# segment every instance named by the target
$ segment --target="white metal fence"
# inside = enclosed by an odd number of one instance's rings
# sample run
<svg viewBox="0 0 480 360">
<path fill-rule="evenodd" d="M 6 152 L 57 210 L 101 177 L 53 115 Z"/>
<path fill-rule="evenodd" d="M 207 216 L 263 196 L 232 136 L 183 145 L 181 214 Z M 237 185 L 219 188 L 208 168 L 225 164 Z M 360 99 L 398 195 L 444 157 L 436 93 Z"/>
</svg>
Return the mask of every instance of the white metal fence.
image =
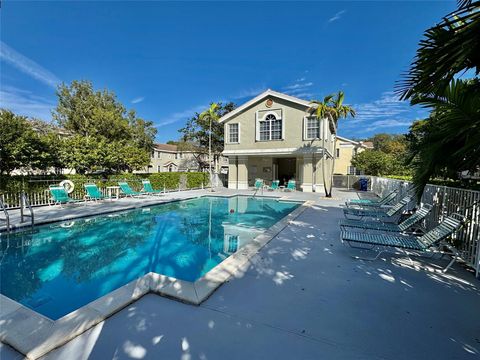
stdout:
<svg viewBox="0 0 480 360">
<path fill-rule="evenodd" d="M 429 184 L 426 186 L 421 199 L 421 203 L 430 204 L 434 206 L 425 221 L 426 228 L 429 229 L 437 225 L 446 216 L 455 213 L 463 215 L 467 220 L 466 224 L 456 233 L 454 244 L 461 253 L 462 259 L 476 270 L 476 276 L 479 276 L 480 270 L 480 191 L 475 191 L 464 189 Z M 371 190 L 378 195 L 382 196 L 395 189 L 400 189 L 398 197 L 402 197 L 409 189 L 411 183 L 404 181 L 375 177 L 370 177 Z"/>
<path fill-rule="evenodd" d="M 32 207 L 50 205 L 51 203 L 51 196 L 49 191 L 50 190 L 46 189 L 42 191 L 31 192 L 27 192 L 26 194 Z M 21 192 L 17 193 L 4 193 L 0 194 L 0 198 L 7 209 L 13 209 L 20 208 L 21 204 Z M 80 200 L 85 200 L 85 191 L 82 186 L 75 186 L 74 191 L 68 195 L 73 199 Z M 161 189 L 166 193 L 170 192 L 179 191 L 194 190 L 198 189 L 209 188 L 209 186 L 203 186 L 203 183 L 201 187 L 194 187 L 190 188 L 186 187 L 170 188 L 165 188 Z M 99 187 L 100 192 L 105 196 L 109 195 L 106 187 Z M 113 192 L 111 196 L 115 196 L 115 192 Z"/>
</svg>

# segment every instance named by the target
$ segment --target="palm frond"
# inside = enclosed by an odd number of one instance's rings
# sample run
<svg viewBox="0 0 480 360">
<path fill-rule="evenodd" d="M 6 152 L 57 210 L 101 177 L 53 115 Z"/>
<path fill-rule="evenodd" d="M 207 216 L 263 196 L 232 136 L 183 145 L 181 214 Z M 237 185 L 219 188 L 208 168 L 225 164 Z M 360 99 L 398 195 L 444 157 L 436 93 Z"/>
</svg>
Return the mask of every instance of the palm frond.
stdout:
<svg viewBox="0 0 480 360">
<path fill-rule="evenodd" d="M 410 99 L 419 93 L 433 93 L 443 88 L 459 73 L 472 69 L 478 74 L 480 70 L 480 1 L 473 2 L 467 1 L 462 1 L 462 7 L 446 16 L 439 24 L 427 30 L 419 44 L 419 48 L 409 71 L 404 74 L 404 79 L 396 84 L 396 91 L 402 100 Z"/>
</svg>

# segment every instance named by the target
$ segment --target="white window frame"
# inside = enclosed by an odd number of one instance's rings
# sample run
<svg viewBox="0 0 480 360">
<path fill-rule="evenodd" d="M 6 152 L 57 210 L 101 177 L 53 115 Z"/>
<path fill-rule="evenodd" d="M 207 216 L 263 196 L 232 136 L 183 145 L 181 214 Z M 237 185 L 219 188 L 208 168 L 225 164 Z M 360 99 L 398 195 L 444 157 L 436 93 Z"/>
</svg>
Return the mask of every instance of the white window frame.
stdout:
<svg viewBox="0 0 480 360">
<path fill-rule="evenodd" d="M 256 134 L 255 139 L 257 142 L 278 141 L 283 141 L 285 138 L 285 120 L 284 113 L 283 109 L 273 109 L 265 113 L 261 119 L 259 116 L 259 111 L 255 112 L 256 118 L 255 122 L 256 124 Z M 272 139 L 272 128 L 270 125 L 269 134 L 269 139 L 265 140 L 260 140 L 260 122 L 265 120 L 268 115 L 275 115 L 275 119 L 281 121 L 281 139 Z"/>
<path fill-rule="evenodd" d="M 304 140 L 314 140 L 321 139 L 322 137 L 323 132 L 322 125 L 322 120 L 315 116 L 305 116 L 304 119 Z M 318 122 L 318 137 L 309 137 L 308 134 L 308 120 L 312 118 L 316 118 Z"/>
<path fill-rule="evenodd" d="M 240 144 L 240 137 L 241 131 L 240 133 L 241 124 L 239 123 L 228 123 L 227 126 L 227 135 L 226 140 L 227 138 L 227 144 Z M 236 142 L 231 142 L 230 139 L 230 125 L 238 125 L 238 141 Z"/>
</svg>

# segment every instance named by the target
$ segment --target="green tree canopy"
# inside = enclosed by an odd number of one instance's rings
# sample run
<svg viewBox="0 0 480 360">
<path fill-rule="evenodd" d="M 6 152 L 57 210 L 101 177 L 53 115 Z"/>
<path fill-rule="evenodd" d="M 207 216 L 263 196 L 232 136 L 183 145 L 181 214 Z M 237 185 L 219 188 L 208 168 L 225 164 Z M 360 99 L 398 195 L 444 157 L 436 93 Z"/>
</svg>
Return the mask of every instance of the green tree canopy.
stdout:
<svg viewBox="0 0 480 360">
<path fill-rule="evenodd" d="M 368 149 L 364 151 L 357 154 L 353 157 L 351 162 L 353 166 L 361 170 L 366 174 L 376 176 L 388 175 L 395 174 L 397 161 L 393 155 L 377 150 Z"/>
<path fill-rule="evenodd" d="M 198 154 L 208 154 L 209 142 L 209 136 L 210 120 L 214 120 L 211 122 L 212 130 L 212 153 L 217 160 L 224 148 L 224 125 L 218 122 L 217 120 L 226 114 L 234 110 L 236 106 L 232 101 L 225 104 L 219 103 L 215 107 L 210 109 L 203 113 L 196 113 L 192 118 L 188 120 L 185 126 L 178 131 L 182 134 L 181 139 L 182 147 L 191 151 L 194 151 Z"/>
<path fill-rule="evenodd" d="M 43 130 L 42 132 L 34 130 L 33 124 L 25 117 L 16 115 L 11 111 L 4 109 L 0 109 L 0 174 L 8 174 L 17 169 L 36 170 L 44 170 L 49 167 L 58 165 L 58 159 L 55 155 L 55 149 L 57 145 L 55 135 L 47 124 L 36 122 L 36 126 L 41 126 Z"/>
<path fill-rule="evenodd" d="M 127 111 L 125 107 L 119 102 L 113 92 L 107 90 L 95 91 L 91 82 L 87 81 L 74 81 L 69 85 L 61 84 L 57 90 L 58 104 L 53 113 L 53 117 L 61 127 L 67 130 L 70 135 L 64 141 L 64 146 L 60 156 L 66 167 L 73 168 L 80 173 L 102 169 L 109 171 L 129 171 L 141 169 L 149 164 L 154 138 L 157 132 L 152 122 L 139 118 L 134 110 Z"/>
</svg>

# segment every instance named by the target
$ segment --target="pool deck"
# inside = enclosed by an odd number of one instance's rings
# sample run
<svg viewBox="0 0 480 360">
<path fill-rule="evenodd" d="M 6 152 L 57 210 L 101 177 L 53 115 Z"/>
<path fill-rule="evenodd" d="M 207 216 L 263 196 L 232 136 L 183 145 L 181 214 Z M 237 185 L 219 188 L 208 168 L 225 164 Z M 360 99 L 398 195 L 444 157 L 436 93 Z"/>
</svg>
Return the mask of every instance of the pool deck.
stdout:
<svg viewBox="0 0 480 360">
<path fill-rule="evenodd" d="M 268 195 L 285 196 L 293 200 L 313 201 L 313 205 L 303 212 L 255 255 L 242 272 L 216 290 L 205 302 L 198 306 L 189 305 L 153 294 L 148 294 L 59 348 L 47 354 L 42 359 L 302 359 L 466 359 L 480 358 L 480 281 L 460 264 L 456 264 L 447 274 L 440 272 L 449 259 L 413 258 L 413 264 L 402 254 L 382 256 L 375 262 L 355 260 L 350 256 L 357 253 L 343 245 L 339 239 L 338 220 L 343 217 L 340 205 L 346 198 L 356 198 L 358 193 L 336 190 L 333 199 L 326 199 L 314 193 L 264 193 Z M 124 209 L 155 202 L 159 200 L 124 199 L 110 203 L 71 206 L 61 210 L 49 208 L 36 210 L 37 222 L 90 213 Z M 22 355 L 5 345 L 0 345 L 1 360 L 22 359 Z M 165 195 L 165 200 L 186 198 L 206 193 L 206 191 L 187 191 Z M 253 194 L 249 192 L 223 190 L 216 195 Z M 12 222 L 18 221 L 17 215 L 12 212 Z"/>
</svg>

